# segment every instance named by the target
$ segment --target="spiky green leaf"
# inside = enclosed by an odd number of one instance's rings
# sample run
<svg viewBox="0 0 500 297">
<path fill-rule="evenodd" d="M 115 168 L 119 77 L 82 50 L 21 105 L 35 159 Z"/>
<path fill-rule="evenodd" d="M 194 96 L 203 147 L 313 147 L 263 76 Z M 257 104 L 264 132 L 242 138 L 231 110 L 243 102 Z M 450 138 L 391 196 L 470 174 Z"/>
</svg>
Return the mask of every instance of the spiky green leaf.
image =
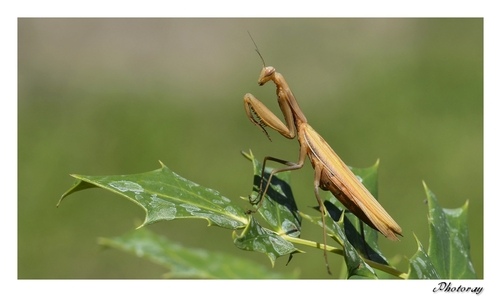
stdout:
<svg viewBox="0 0 500 297">
<path fill-rule="evenodd" d="M 104 246 L 115 248 L 135 255 L 165 267 L 169 272 L 163 275 L 168 278 L 239 279 L 255 279 L 270 278 L 274 279 L 291 278 L 296 278 L 297 274 L 283 274 L 272 272 L 265 268 L 250 261 L 236 257 L 227 254 L 199 249 L 188 248 L 176 243 L 145 228 L 141 228 L 113 238 L 100 238 L 99 243 Z"/>
<path fill-rule="evenodd" d="M 203 187 L 178 175 L 161 163 L 161 168 L 150 172 L 129 175 L 99 176 L 71 175 L 77 179 L 74 186 L 62 196 L 58 204 L 67 196 L 78 191 L 94 187 L 99 187 L 117 194 L 128 199 L 141 206 L 146 212 L 146 218 L 142 226 L 162 221 L 185 218 L 195 218 L 208 220 L 208 224 L 230 229 L 242 228 L 247 225 L 249 221 L 244 209 L 237 205 L 217 191 Z"/>
<path fill-rule="evenodd" d="M 286 255 L 299 252 L 302 252 L 295 248 L 293 244 L 280 236 L 278 234 L 259 225 L 257 221 L 252 216 L 250 222 L 239 236 L 233 231 L 233 242 L 238 248 L 249 251 L 254 251 L 266 254 L 269 258 L 273 266 L 277 258 Z"/>
<path fill-rule="evenodd" d="M 439 205 L 435 196 L 428 188 L 424 182 L 424 186 L 426 193 L 429 212 L 429 227 L 430 233 L 428 254 L 432 261 L 437 272 L 441 278 L 452 279 L 474 279 L 477 277 L 470 257 L 470 247 L 467 223 L 467 218 L 468 200 L 462 207 L 454 209 L 449 209 L 443 208 Z"/>
</svg>

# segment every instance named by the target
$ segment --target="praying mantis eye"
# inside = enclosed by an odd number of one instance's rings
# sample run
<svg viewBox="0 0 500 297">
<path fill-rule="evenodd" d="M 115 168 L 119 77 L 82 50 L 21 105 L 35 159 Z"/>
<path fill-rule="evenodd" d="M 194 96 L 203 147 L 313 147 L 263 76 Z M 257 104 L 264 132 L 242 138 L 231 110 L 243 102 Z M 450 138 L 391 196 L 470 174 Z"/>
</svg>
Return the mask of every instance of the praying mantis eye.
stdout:
<svg viewBox="0 0 500 297">
<path fill-rule="evenodd" d="M 273 75 L 275 72 L 275 68 L 271 66 L 268 66 L 263 69 L 265 69 L 264 76 L 268 77 Z"/>
</svg>

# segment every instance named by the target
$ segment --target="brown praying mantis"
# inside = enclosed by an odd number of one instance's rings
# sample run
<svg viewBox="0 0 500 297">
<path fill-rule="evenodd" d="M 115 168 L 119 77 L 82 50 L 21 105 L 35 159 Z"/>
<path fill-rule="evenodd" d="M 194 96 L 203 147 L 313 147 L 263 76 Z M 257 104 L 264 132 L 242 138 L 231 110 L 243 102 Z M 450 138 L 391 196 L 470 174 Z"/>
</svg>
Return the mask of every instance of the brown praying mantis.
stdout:
<svg viewBox="0 0 500 297">
<path fill-rule="evenodd" d="M 397 235 L 402 235 L 402 229 L 392 218 L 345 164 L 322 137 L 309 125 L 295 98 L 283 76 L 271 66 L 266 66 L 263 58 L 254 42 L 256 50 L 262 60 L 263 66 L 257 83 L 261 86 L 271 81 L 276 85 L 278 103 L 285 119 L 286 125 L 260 101 L 248 92 L 244 97 L 244 105 L 246 113 L 251 122 L 261 129 L 271 141 L 271 139 L 264 127 L 268 127 L 275 130 L 288 139 L 293 139 L 297 136 L 300 148 L 298 161 L 295 163 L 269 156 L 265 157 L 263 163 L 259 193 L 260 201 L 256 209 L 247 211 L 247 213 L 255 213 L 261 206 L 274 174 L 281 172 L 302 169 L 307 155 L 314 169 L 314 192 L 318 203 L 323 225 L 324 256 L 329 275 L 330 273 L 326 245 L 325 208 L 319 193 L 319 189 L 331 192 L 347 209 L 372 228 L 378 231 L 391 240 L 398 240 Z M 263 187 L 265 165 L 268 160 L 288 166 L 283 168 L 274 169 L 270 174 L 265 187 Z"/>
</svg>

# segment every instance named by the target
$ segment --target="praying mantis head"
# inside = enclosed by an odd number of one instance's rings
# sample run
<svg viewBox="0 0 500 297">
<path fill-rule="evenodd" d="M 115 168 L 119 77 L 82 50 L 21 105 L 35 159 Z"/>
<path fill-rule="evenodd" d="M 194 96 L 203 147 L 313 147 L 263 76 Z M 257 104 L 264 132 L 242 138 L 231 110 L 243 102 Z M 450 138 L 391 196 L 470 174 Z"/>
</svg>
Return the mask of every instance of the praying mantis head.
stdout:
<svg viewBox="0 0 500 297">
<path fill-rule="evenodd" d="M 274 67 L 270 66 L 264 66 L 262 70 L 261 71 L 258 81 L 258 84 L 261 86 L 268 82 L 268 81 L 273 79 L 275 72 L 276 72 Z"/>
</svg>

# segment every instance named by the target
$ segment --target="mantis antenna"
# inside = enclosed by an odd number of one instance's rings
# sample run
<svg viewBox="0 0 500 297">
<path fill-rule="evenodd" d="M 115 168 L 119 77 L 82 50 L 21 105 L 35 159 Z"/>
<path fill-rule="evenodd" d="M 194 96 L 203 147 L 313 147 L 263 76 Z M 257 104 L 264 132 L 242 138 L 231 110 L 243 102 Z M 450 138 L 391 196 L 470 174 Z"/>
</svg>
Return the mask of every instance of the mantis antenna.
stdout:
<svg viewBox="0 0 500 297">
<path fill-rule="evenodd" d="M 261 59 L 262 63 L 263 63 L 263 67 L 266 67 L 265 62 L 258 48 L 256 43 L 252 37 L 249 31 L 247 31 L 247 32 L 253 43 L 255 47 L 255 49 Z"/>
</svg>

